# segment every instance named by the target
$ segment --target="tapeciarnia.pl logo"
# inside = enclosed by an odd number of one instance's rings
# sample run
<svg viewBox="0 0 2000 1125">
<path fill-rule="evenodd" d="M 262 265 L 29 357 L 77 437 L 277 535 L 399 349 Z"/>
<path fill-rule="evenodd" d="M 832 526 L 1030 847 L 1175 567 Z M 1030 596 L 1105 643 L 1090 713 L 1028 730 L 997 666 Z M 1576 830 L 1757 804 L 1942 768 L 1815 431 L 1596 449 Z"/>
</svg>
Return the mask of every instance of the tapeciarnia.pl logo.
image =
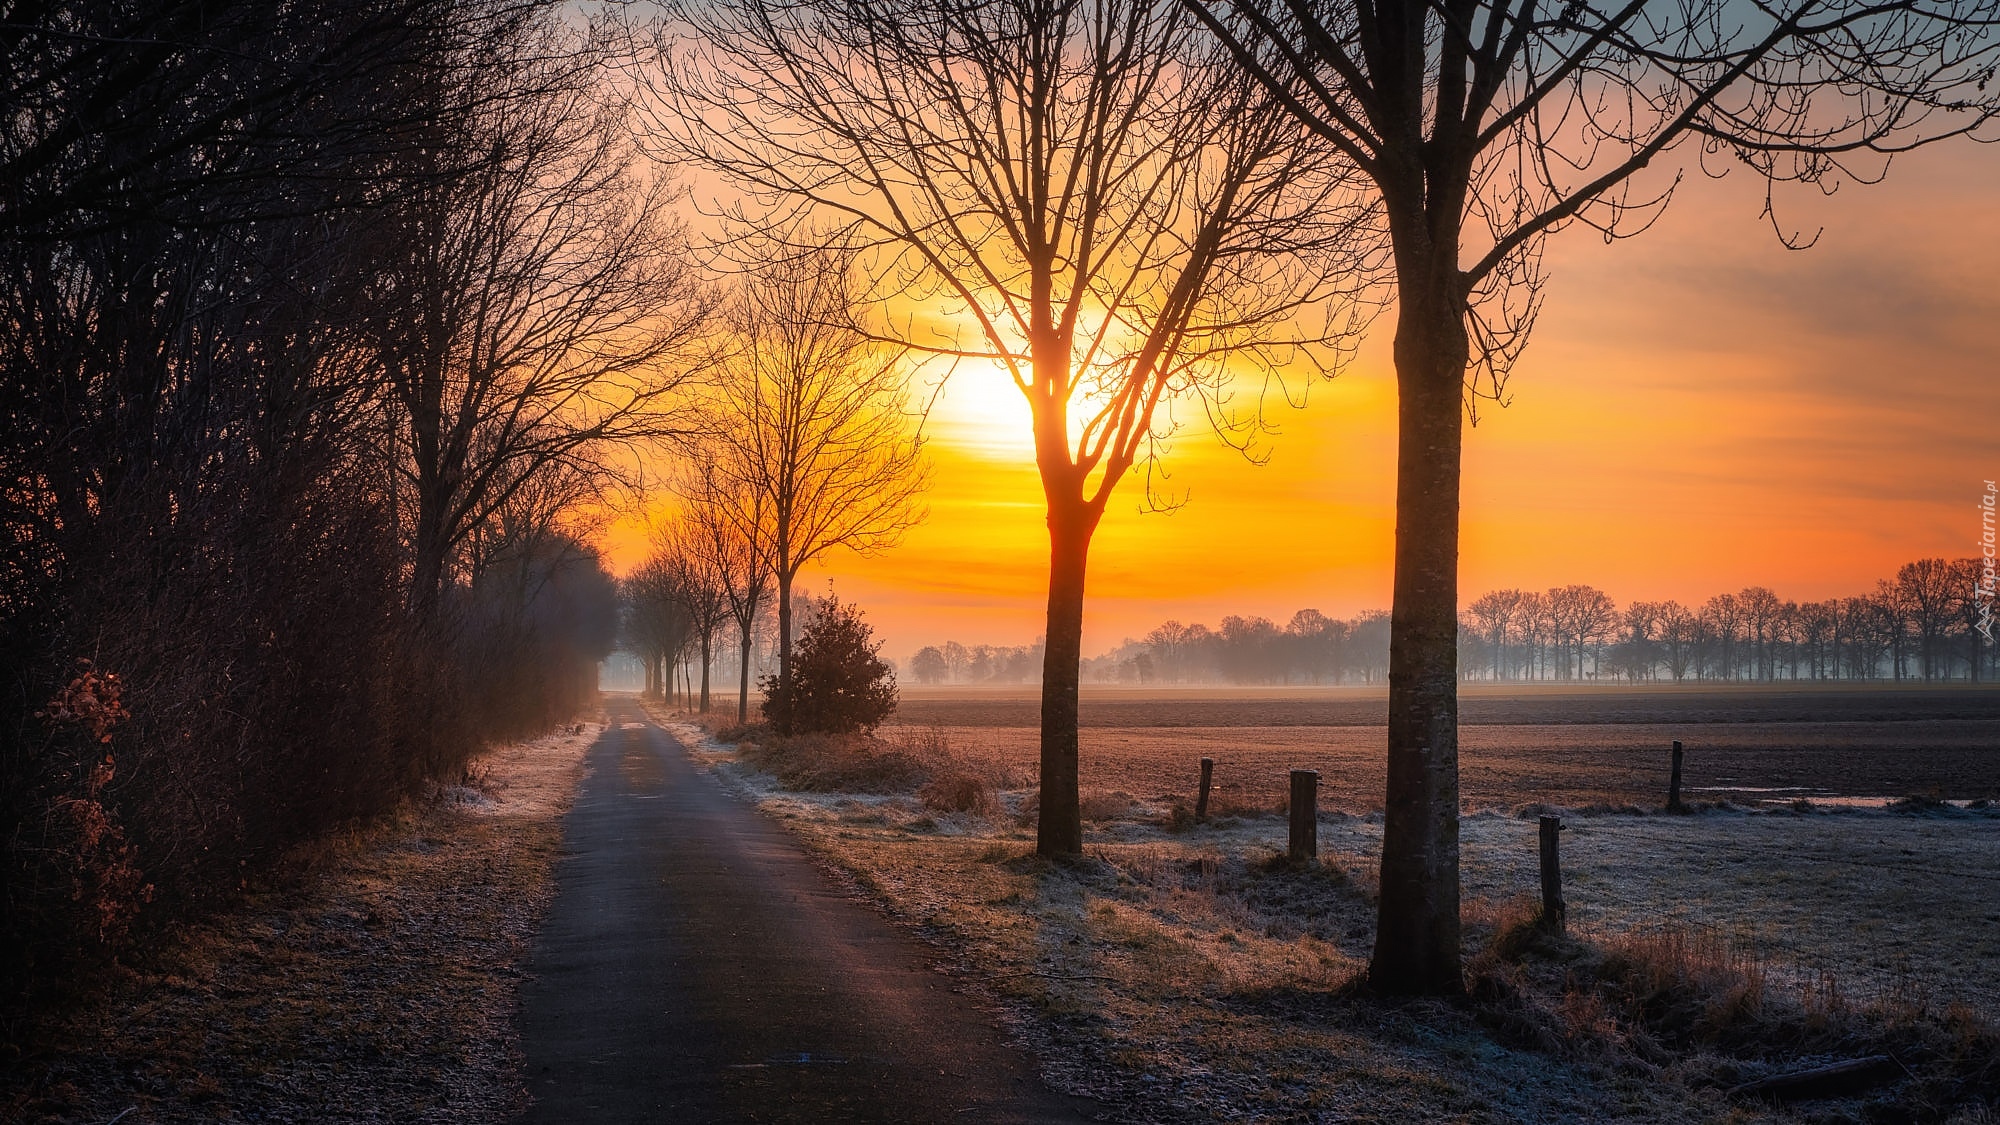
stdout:
<svg viewBox="0 0 2000 1125">
<path fill-rule="evenodd" d="M 1987 643 L 1993 643 L 1993 605 L 1996 595 L 2000 590 L 1996 588 L 1996 496 L 2000 489 L 1993 480 L 1987 480 L 1979 508 L 1981 516 L 1981 564 L 1974 595 L 1978 605 L 1979 618 L 1976 628 Z"/>
</svg>

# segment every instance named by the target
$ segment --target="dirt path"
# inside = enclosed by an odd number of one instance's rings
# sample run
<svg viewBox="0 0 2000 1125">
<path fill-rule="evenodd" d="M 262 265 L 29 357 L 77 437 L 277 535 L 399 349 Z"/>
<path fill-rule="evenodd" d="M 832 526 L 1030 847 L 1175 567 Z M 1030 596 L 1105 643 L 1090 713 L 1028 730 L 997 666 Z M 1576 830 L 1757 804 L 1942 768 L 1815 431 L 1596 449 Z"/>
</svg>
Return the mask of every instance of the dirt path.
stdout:
<svg viewBox="0 0 2000 1125">
<path fill-rule="evenodd" d="M 610 696 L 608 727 L 589 753 L 589 772 L 569 818 L 555 901 L 533 953 L 519 1017 L 534 1121 L 1060 1122 L 1085 1120 L 1074 1103 L 1047 1091 L 1026 1054 L 1008 1045 L 995 1019 L 926 965 L 924 950 L 835 886 L 781 830 L 723 791 L 632 700 Z"/>
</svg>

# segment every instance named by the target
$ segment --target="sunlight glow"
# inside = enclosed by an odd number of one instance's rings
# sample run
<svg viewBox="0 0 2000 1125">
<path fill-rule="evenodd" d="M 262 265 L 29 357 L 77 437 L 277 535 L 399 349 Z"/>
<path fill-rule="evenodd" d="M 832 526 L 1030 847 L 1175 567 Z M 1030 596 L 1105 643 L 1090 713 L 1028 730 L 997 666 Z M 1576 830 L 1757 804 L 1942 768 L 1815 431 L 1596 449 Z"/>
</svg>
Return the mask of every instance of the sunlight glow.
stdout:
<svg viewBox="0 0 2000 1125">
<path fill-rule="evenodd" d="M 965 453 L 985 458 L 1032 464 L 1034 455 L 1032 413 L 1026 399 L 1000 364 L 982 360 L 965 360 L 949 376 L 941 371 L 934 375 L 926 391 L 937 390 L 925 431 L 934 438 Z"/>
</svg>

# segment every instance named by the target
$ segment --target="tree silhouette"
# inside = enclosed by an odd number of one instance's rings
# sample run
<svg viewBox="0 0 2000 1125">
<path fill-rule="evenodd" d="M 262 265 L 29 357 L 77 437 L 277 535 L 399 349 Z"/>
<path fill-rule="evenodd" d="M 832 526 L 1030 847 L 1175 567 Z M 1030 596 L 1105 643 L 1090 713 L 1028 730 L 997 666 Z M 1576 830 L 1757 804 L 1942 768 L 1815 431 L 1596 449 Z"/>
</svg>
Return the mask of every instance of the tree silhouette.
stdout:
<svg viewBox="0 0 2000 1125">
<path fill-rule="evenodd" d="M 686 507 L 680 516 L 686 527 L 681 540 L 686 550 L 699 557 L 738 632 L 738 724 L 747 723 L 751 663 L 754 650 L 753 631 L 770 591 L 772 576 L 768 543 L 772 529 L 766 517 L 765 493 L 742 475 L 723 472 L 714 458 L 702 455 L 700 442 L 693 465 L 688 466 L 682 492 Z M 704 685 L 703 710 L 707 709 L 707 693 Z"/>
<path fill-rule="evenodd" d="M 896 339 L 974 368 L 954 377 L 1007 378 L 1028 400 L 1050 536 L 1038 850 L 1073 855 L 1082 843 L 1077 791 L 1077 697 L 1088 549 L 1112 493 L 1174 427 L 1172 401 L 1190 396 L 1221 420 L 1234 377 L 1280 377 L 1291 364 L 1326 368 L 1341 359 L 1361 308 L 1353 300 L 1370 259 L 1341 161 L 1319 154 L 1300 127 L 1196 34 L 1190 13 L 1146 0 L 931 0 L 895 5 L 826 1 L 730 0 L 676 10 L 684 33 L 704 41 L 650 74 L 670 152 L 726 174 L 749 191 L 757 222 L 810 242 L 832 237 L 869 250 L 873 292 L 920 310 Z"/>
<path fill-rule="evenodd" d="M 941 651 L 934 646 L 926 646 L 915 653 L 911 660 L 910 668 L 912 677 L 922 684 L 933 685 L 945 682 L 949 674 L 949 669 Z"/>
<path fill-rule="evenodd" d="M 1927 681 L 1943 675 L 1943 634 L 1954 616 L 1957 601 L 1966 593 L 1950 563 L 1941 557 L 1916 560 L 1899 568 L 1895 581 L 1895 586 L 1917 636 L 1919 661 L 1923 677 Z"/>
<path fill-rule="evenodd" d="M 916 500 L 929 481 L 929 470 L 908 411 L 905 374 L 896 358 L 873 344 L 859 323 L 851 254 L 823 249 L 794 255 L 767 257 L 738 288 L 724 313 L 731 350 L 704 387 L 705 449 L 722 489 L 726 480 L 740 534 L 756 546 L 777 587 L 779 682 L 788 678 L 794 633 L 792 590 L 800 568 L 836 549 L 868 554 L 888 548 L 927 513 Z"/>
<path fill-rule="evenodd" d="M 1508 625 L 1518 616 L 1524 594 L 1516 588 L 1489 592 L 1474 600 L 1468 607 L 1468 611 L 1478 623 L 1483 633 L 1491 638 L 1493 675 L 1495 679 L 1504 679 L 1504 653 Z"/>
<path fill-rule="evenodd" d="M 554 471 L 602 477 L 613 471 L 622 444 L 677 433 L 682 426 L 662 401 L 687 373 L 685 352 L 702 328 L 707 313 L 664 180 L 646 184 L 636 175 L 622 109 L 597 82 L 608 41 L 601 30 L 579 31 L 549 19 L 504 49 L 474 43 L 453 73 L 465 112 L 441 131 L 443 160 L 472 151 L 484 158 L 465 176 L 426 175 L 435 153 L 422 149 L 388 237 L 393 251 L 376 289 L 378 346 L 390 396 L 384 444 L 410 528 L 410 604 L 420 622 L 431 622 L 467 536 L 537 474 Z"/>
<path fill-rule="evenodd" d="M 1767 180 L 1830 184 L 1849 167 L 1869 179 L 1889 153 L 1984 126 L 1999 104 L 1992 0 L 1789 0 L 1746 8 L 1721 1 L 1379 0 L 1317 4 L 1296 0 L 1183 0 L 1274 95 L 1375 184 L 1394 255 L 1398 317 L 1394 348 L 1399 394 L 1399 450 L 1389 749 L 1379 922 L 1369 980 L 1392 993 L 1450 993 L 1461 989 L 1457 859 L 1456 587 L 1461 435 L 1468 399 L 1501 395 L 1540 305 L 1544 240 L 1576 222 L 1612 238 L 1644 230 L 1670 195 L 1677 178 L 1634 179 L 1690 139 L 1704 156 L 1731 158 Z"/>
<path fill-rule="evenodd" d="M 763 712 L 780 733 L 849 733 L 873 729 L 893 713 L 898 700 L 894 672 L 878 655 L 880 647 L 858 606 L 830 596 L 818 602 L 812 620 L 800 633 L 796 665 L 790 678 L 766 677 Z"/>
</svg>

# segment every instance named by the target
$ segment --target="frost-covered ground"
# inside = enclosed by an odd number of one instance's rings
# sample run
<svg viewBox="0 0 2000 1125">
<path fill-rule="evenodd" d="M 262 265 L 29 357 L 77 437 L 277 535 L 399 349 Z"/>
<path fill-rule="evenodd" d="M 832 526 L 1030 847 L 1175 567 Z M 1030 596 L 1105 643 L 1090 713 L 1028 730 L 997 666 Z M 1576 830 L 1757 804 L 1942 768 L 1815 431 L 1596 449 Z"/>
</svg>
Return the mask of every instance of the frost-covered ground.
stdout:
<svg viewBox="0 0 2000 1125">
<path fill-rule="evenodd" d="M 403 814 L 298 858 L 268 886 L 251 891 L 236 909 L 191 928 L 144 969 L 130 971 L 46 1030 L 41 1050 L 0 1070 L 0 1120 L 48 1122 L 383 1122 L 484 1123 L 508 1120 L 526 1104 L 512 1017 L 522 964 L 550 895 L 561 827 L 598 726 L 498 748 L 473 763 L 465 785 L 445 788 Z"/>
<path fill-rule="evenodd" d="M 1865 1048 L 1919 1026 L 1979 1027 L 2000 1012 L 2000 816 L 1981 809 L 1708 809 L 1696 815 L 1521 808 L 1470 813 L 1462 820 L 1469 947 L 1479 1000 L 1387 1006 L 1356 993 L 1373 940 L 1373 883 L 1380 814 L 1322 816 L 1320 869 L 1301 872 L 1276 863 L 1287 827 L 1275 814 L 1229 815 L 1179 833 L 1166 829 L 1173 795 L 1142 796 L 1095 786 L 1084 863 L 1056 868 L 1032 857 L 1033 831 L 1017 816 L 1033 798 L 1016 766 L 975 751 L 970 757 L 1001 790 L 1000 812 L 943 813 L 916 796 L 788 792 L 688 722 L 674 728 L 702 760 L 1015 1008 L 1059 1087 L 1099 1097 L 1119 1120 L 1562 1121 L 1837 1120 L 1938 1097 L 1918 1080 L 1864 1098 L 1783 1108 L 1728 1100 L 1724 1091 L 1738 1083 Z M 1564 868 L 1572 928 L 1594 951 L 1649 950 L 1723 983 L 1692 993 L 1715 1027 L 1682 1042 L 1617 1023 L 1588 988 L 1566 989 L 1560 967 L 1519 968 L 1494 961 L 1494 939 L 1530 913 L 1538 879 L 1536 814 L 1564 814 Z M 1944 1106 L 1944 1120 L 1994 1121 L 1990 1095 Z M 1548 993 L 1517 1002 L 1507 990 L 1538 971 Z"/>
</svg>

